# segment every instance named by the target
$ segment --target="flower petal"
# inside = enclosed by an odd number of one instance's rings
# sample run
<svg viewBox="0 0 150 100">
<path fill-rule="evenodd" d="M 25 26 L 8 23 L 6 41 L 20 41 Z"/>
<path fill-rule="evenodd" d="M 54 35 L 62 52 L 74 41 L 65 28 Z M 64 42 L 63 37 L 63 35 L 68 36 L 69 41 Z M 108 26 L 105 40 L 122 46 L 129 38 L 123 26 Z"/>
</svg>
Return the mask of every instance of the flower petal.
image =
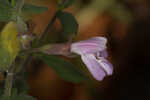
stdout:
<svg viewBox="0 0 150 100">
<path fill-rule="evenodd" d="M 82 55 L 80 54 L 94 53 L 104 50 L 106 47 L 107 39 L 103 37 L 93 37 L 95 38 L 91 38 L 87 40 L 85 40 L 78 42 L 72 44 L 71 47 L 71 52 L 73 52 Z"/>
<path fill-rule="evenodd" d="M 108 53 L 106 49 L 104 49 L 104 50 L 97 53 L 96 54 L 96 55 L 98 58 L 101 57 L 107 58 L 108 57 Z"/>
<path fill-rule="evenodd" d="M 81 57 L 84 63 L 87 67 L 88 69 L 91 73 L 95 79 L 100 81 L 104 79 L 103 78 L 107 75 L 106 74 L 103 68 L 99 66 L 101 65 L 99 63 L 93 54 L 89 54 L 87 55 L 81 55 Z"/>
<path fill-rule="evenodd" d="M 105 58 L 101 57 L 101 59 L 100 57 L 98 61 L 100 65 L 104 70 L 107 74 L 108 75 L 112 75 L 113 71 L 113 67 L 111 63 L 107 60 Z"/>
</svg>

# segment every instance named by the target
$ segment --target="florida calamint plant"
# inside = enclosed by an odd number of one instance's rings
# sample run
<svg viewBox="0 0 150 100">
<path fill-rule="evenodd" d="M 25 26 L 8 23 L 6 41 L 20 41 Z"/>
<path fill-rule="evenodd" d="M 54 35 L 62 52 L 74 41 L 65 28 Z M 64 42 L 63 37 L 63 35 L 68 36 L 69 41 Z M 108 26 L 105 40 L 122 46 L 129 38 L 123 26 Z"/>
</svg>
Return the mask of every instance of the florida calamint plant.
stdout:
<svg viewBox="0 0 150 100">
<path fill-rule="evenodd" d="M 28 90 L 27 85 L 25 81 L 25 77 L 27 72 L 26 67 L 31 63 L 32 59 L 37 60 L 35 59 L 41 60 L 55 70 L 58 75 L 62 78 L 67 81 L 76 83 L 83 82 L 88 80 L 87 76 L 82 70 L 78 69 L 75 65 L 68 61 L 59 57 L 61 55 L 66 57 L 73 58 L 80 56 L 83 62 L 87 67 L 89 71 L 94 78 L 99 81 L 103 80 L 104 77 L 108 75 L 112 75 L 113 71 L 112 65 L 107 59 L 108 55 L 107 50 L 107 39 L 104 37 L 99 37 L 99 36 L 77 42 L 72 42 L 72 39 L 77 35 L 78 29 L 78 24 L 74 16 L 70 13 L 63 11 L 63 9 L 67 8 L 72 4 L 74 0 L 59 0 L 57 9 L 52 19 L 49 23 L 43 34 L 40 38 L 34 35 L 30 29 L 30 25 L 27 25 L 27 21 L 30 19 L 24 15 L 31 14 L 39 14 L 45 12 L 49 8 L 35 5 L 29 4 L 23 0 L 0 0 L 0 21 L 6 24 L 4 26 L 1 30 L 0 37 L 0 73 L 5 75 L 5 79 L 0 82 L 0 100 L 37 100 L 32 97 L 27 95 Z M 62 26 L 62 33 L 67 41 L 66 43 L 51 43 L 46 41 L 48 37 L 48 28 L 49 30 L 57 18 Z M 16 83 L 20 83 L 22 87 L 17 86 Z M 19 79 L 15 78 L 19 77 Z"/>
</svg>

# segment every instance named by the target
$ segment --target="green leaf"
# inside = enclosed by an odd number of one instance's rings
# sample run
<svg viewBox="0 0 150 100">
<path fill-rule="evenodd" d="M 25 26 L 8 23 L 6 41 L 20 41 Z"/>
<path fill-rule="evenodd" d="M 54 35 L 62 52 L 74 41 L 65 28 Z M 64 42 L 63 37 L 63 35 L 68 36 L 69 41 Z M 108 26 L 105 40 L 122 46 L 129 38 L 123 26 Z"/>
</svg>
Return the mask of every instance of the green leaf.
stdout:
<svg viewBox="0 0 150 100">
<path fill-rule="evenodd" d="M 37 14 L 42 13 L 48 10 L 48 9 L 49 8 L 40 6 L 29 4 L 24 4 L 23 8 L 22 9 L 23 12 L 28 13 L 32 13 Z"/>
<path fill-rule="evenodd" d="M 74 83 L 78 83 L 82 81 L 87 80 L 87 77 L 76 68 L 76 66 L 71 63 L 68 62 L 62 59 L 57 56 L 51 55 L 40 54 L 39 56 L 38 54 L 38 58 L 42 60 L 47 64 L 53 69 L 54 69 L 56 73 L 60 75 L 60 77 L 67 81 L 74 82 Z"/>
<path fill-rule="evenodd" d="M 0 47 L 0 71 L 6 71 L 10 66 L 13 60 L 10 53 L 5 49 Z"/>
<path fill-rule="evenodd" d="M 0 0 L 0 21 L 8 21 L 10 18 L 12 14 L 11 13 L 12 8 L 10 4 L 8 4 L 10 3 L 6 1 L 8 0 L 2 0 L 4 1 Z"/>
<path fill-rule="evenodd" d="M 63 9 L 68 7 L 72 5 L 75 0 L 59 0 L 58 8 Z"/>
<path fill-rule="evenodd" d="M 59 11 L 61 12 L 58 12 L 57 17 L 60 21 L 62 25 L 64 36 L 68 36 L 73 35 L 78 33 L 78 23 L 75 18 L 71 13 L 63 12 Z"/>
<path fill-rule="evenodd" d="M 2 71 L 6 71 L 11 65 L 15 59 L 19 51 L 19 45 L 20 47 L 19 42 L 19 40 L 17 38 L 18 32 L 16 23 L 11 21 L 12 22 L 10 22 L 7 24 L 6 25 L 2 31 L 0 35 L 0 70 Z"/>
</svg>

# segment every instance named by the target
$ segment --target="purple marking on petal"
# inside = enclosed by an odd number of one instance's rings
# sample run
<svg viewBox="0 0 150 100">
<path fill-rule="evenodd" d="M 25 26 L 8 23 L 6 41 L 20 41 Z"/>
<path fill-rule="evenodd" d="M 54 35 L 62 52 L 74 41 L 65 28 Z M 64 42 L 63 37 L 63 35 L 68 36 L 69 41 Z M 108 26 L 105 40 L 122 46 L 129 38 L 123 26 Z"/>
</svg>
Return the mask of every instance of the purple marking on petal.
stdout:
<svg viewBox="0 0 150 100">
<path fill-rule="evenodd" d="M 96 56 L 99 58 L 103 57 L 106 58 L 108 57 L 108 53 L 106 49 L 104 49 L 104 50 L 96 53 Z"/>
<path fill-rule="evenodd" d="M 113 65 L 106 59 L 102 57 L 98 60 L 98 61 L 100 65 L 105 71 L 107 74 L 108 75 L 112 75 L 113 71 Z"/>
<path fill-rule="evenodd" d="M 79 41 L 81 42 L 72 43 L 71 48 L 71 52 L 73 52 L 81 55 L 82 54 L 95 53 L 103 50 L 107 47 L 106 46 L 107 39 L 103 37 L 93 37 L 95 38 L 91 38 L 87 40 Z"/>
<path fill-rule="evenodd" d="M 84 63 L 87 67 L 88 69 L 95 79 L 100 81 L 103 80 L 103 79 L 106 75 L 106 73 L 105 73 L 103 68 L 101 68 L 97 60 L 93 54 L 89 54 L 87 55 L 81 55 L 81 57 Z"/>
<path fill-rule="evenodd" d="M 108 57 L 108 53 L 106 49 L 102 51 L 101 52 L 101 57 L 107 58 Z"/>
</svg>

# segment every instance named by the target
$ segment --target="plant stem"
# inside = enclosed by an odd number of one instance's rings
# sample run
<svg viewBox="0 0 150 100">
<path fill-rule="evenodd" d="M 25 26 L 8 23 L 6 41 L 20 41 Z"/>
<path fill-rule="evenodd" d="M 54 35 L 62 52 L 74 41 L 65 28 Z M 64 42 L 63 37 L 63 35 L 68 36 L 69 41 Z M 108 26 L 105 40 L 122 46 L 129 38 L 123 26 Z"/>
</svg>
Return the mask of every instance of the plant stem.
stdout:
<svg viewBox="0 0 150 100">
<path fill-rule="evenodd" d="M 5 81 L 5 85 L 4 89 L 5 87 L 4 91 L 4 95 L 7 96 L 11 96 L 11 92 L 12 88 L 14 75 L 15 75 L 23 70 L 24 72 L 24 67 L 25 69 L 27 65 L 28 66 L 30 62 L 31 64 L 31 58 L 32 60 L 31 55 L 32 54 L 27 54 L 24 59 L 22 59 L 21 63 L 17 65 L 16 63 L 13 63 L 9 70 L 8 69 L 7 75 Z"/>
<path fill-rule="evenodd" d="M 44 32 L 40 38 L 40 43 L 38 44 L 43 44 L 41 43 L 45 42 L 46 37 L 47 38 L 49 31 L 50 27 L 51 28 L 55 21 L 57 17 L 57 15 L 59 11 L 56 11 L 50 22 L 47 26 Z"/>
<path fill-rule="evenodd" d="M 8 73 L 8 74 L 5 81 L 5 86 L 4 95 L 7 96 L 11 96 L 11 92 L 13 80 L 13 73 Z"/>
<path fill-rule="evenodd" d="M 16 0 L 11 0 L 11 5 L 14 7 L 16 3 Z"/>
<path fill-rule="evenodd" d="M 4 91 L 4 95 L 7 96 L 11 96 L 12 85 L 13 83 L 14 70 L 16 66 L 15 67 L 15 63 L 14 62 L 8 71 L 7 74 L 5 81 L 5 85 L 4 89 L 5 87 Z"/>
</svg>

